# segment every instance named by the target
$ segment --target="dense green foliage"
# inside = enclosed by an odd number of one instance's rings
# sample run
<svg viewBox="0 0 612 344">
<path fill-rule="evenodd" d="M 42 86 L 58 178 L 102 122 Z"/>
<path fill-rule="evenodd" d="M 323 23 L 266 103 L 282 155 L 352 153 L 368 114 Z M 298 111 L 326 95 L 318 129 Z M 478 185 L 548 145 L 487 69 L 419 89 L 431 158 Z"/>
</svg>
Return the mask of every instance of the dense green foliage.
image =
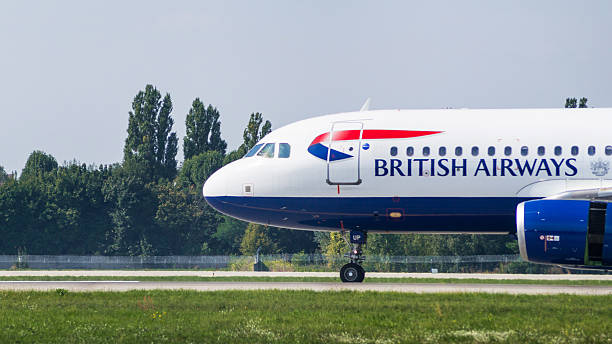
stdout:
<svg viewBox="0 0 612 344">
<path fill-rule="evenodd" d="M 128 135 L 125 142 L 124 153 L 124 164 L 132 171 L 138 172 L 146 181 L 155 181 L 161 178 L 172 179 L 176 174 L 177 163 L 176 158 L 178 146 L 178 140 L 175 133 L 171 132 L 174 121 L 171 116 L 172 108 L 171 96 L 167 93 L 161 101 L 161 93 L 151 85 L 147 85 L 144 92 L 140 91 L 132 101 L 132 111 L 129 112 Z"/>
<path fill-rule="evenodd" d="M 201 196 L 202 185 L 210 175 L 225 164 L 242 157 L 247 149 L 271 130 L 271 123 L 263 120 L 262 113 L 252 114 L 244 132 L 245 142 L 236 150 L 226 155 L 226 143 L 221 137 L 220 112 L 210 104 L 206 109 L 198 97 L 194 100 L 186 120 L 186 134 L 184 144 L 185 159 L 181 167 L 177 166 L 178 139 L 173 131 L 172 102 L 169 93 L 164 96 L 153 85 L 148 85 L 134 97 L 129 114 L 123 162 L 109 166 L 88 166 L 73 161 L 60 167 L 54 157 L 41 151 L 32 152 L 19 178 L 10 178 L 2 167 L 0 171 L 0 254 L 15 254 L 19 252 L 31 254 L 128 255 L 150 256 L 155 255 L 241 254 L 240 244 L 249 245 L 249 239 L 242 240 L 248 224 L 222 216 L 208 206 Z M 265 229 L 266 240 L 274 242 L 270 250 L 264 249 L 262 253 L 296 252 L 300 251 L 313 252 L 316 248 L 312 233 L 298 232 L 299 241 L 291 240 L 291 230 Z"/>
<path fill-rule="evenodd" d="M 244 131 L 243 136 L 244 141 L 243 146 L 247 151 L 253 147 L 258 141 L 266 135 L 271 132 L 272 124 L 268 121 L 263 122 L 263 115 L 260 113 L 252 113 L 248 124 Z"/>
<path fill-rule="evenodd" d="M 588 107 L 587 104 L 588 99 L 584 97 L 581 97 L 579 101 L 575 98 L 566 98 L 565 108 L 577 108 L 575 107 L 582 108 L 586 108 Z"/>
<path fill-rule="evenodd" d="M 243 133 L 243 138 L 244 142 L 240 145 L 238 149 L 230 153 L 225 157 L 224 164 L 227 164 L 240 158 L 246 154 L 258 141 L 266 135 L 271 132 L 271 123 L 267 120 L 263 124 L 263 115 L 260 113 L 252 113 L 246 128 Z"/>
<path fill-rule="evenodd" d="M 511 254 L 518 254 L 518 244 L 514 237 L 507 235 L 475 235 L 459 234 L 447 235 L 413 234 L 409 235 L 397 234 L 369 234 L 365 251 L 365 255 L 398 256 L 441 256 Z M 330 256 L 342 255 L 348 251 L 349 247 L 340 233 L 332 233 L 316 232 L 315 240 L 323 253 Z"/>
<path fill-rule="evenodd" d="M 5 170 L 3 166 L 0 166 L 0 184 L 4 183 L 4 182 L 8 181 L 9 177 Z"/>
<path fill-rule="evenodd" d="M 185 343 L 609 343 L 612 339 L 612 314 L 610 310 L 611 296 L 529 295 L 461 294 L 421 294 L 365 292 L 251 291 L 198 292 L 190 291 L 150 291 L 77 293 L 59 289 L 47 292 L 0 292 L 0 342 L 15 343 L 43 342 L 48 343 L 154 343 L 162 342 Z"/>
<path fill-rule="evenodd" d="M 206 108 L 198 97 L 193 102 L 190 110 L 186 118 L 186 135 L 184 139 L 184 159 L 188 160 L 197 155 L 210 151 L 217 151 L 224 155 L 227 146 L 226 142 L 221 138 L 221 123 L 219 120 L 220 115 L 217 109 L 211 105 Z"/>
<path fill-rule="evenodd" d="M 82 165 L 72 164 L 47 170 L 34 168 L 25 173 L 32 159 L 28 159 L 24 172 L 19 180 L 11 180 L 0 186 L 0 225 L 2 232 L 2 240 L 0 240 L 0 252 L 15 254 L 20 247 L 28 252 L 53 253 L 64 254 L 69 253 L 80 254 L 101 253 L 104 242 L 104 231 L 110 225 L 109 204 L 105 202 L 102 189 L 106 179 L 111 175 L 111 169 L 106 167 L 95 169 Z M 34 157 L 40 156 L 39 152 L 33 152 Z"/>
</svg>

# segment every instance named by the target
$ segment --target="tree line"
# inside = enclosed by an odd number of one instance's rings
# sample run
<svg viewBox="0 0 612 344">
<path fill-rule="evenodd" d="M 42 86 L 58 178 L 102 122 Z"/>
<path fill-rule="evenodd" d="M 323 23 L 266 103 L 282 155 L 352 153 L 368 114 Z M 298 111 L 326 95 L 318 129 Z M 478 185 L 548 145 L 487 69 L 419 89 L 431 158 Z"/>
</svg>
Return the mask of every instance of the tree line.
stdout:
<svg viewBox="0 0 612 344">
<path fill-rule="evenodd" d="M 306 253 L 343 254 L 349 249 L 339 234 L 282 229 L 243 222 L 220 214 L 207 205 L 201 194 L 202 185 L 210 175 L 223 166 L 240 158 L 273 128 L 260 112 L 251 113 L 243 133 L 243 143 L 235 150 L 227 152 L 227 144 L 221 137 L 221 114 L 215 106 L 205 104 L 198 97 L 193 101 L 185 122 L 186 134 L 182 141 L 184 160 L 179 166 L 176 157 L 179 147 L 179 139 L 174 131 L 173 106 L 170 94 L 163 94 L 151 84 L 144 88 L 132 100 L 122 162 L 108 165 L 93 166 L 73 161 L 59 165 L 54 157 L 42 151 L 32 151 L 19 177 L 9 174 L 0 166 L 0 254 L 15 254 L 19 251 L 29 254 L 118 255 L 140 256 L 163 255 L 252 255 L 259 247 L 264 254 L 302 252 Z M 503 236 L 445 235 L 370 235 L 366 254 L 399 255 L 456 255 L 517 253 L 515 239 Z M 566 108 L 576 104 L 568 99 Z M 586 107 L 586 99 L 579 104 Z"/>
<path fill-rule="evenodd" d="M 173 106 L 170 94 L 163 94 L 151 84 L 137 94 L 131 104 L 122 162 L 109 165 L 92 166 L 74 161 L 59 165 L 54 157 L 42 151 L 32 151 L 19 177 L 9 175 L 0 166 L 0 254 L 15 254 L 18 250 L 32 254 L 142 255 L 251 254 L 255 246 L 263 244 L 275 252 L 313 252 L 316 248 L 312 233 L 282 230 L 244 223 L 221 215 L 209 207 L 201 195 L 202 185 L 209 176 L 222 166 L 242 157 L 257 141 L 271 131 L 272 124 L 264 119 L 262 113 L 251 113 L 243 135 L 244 141 L 235 151 L 227 152 L 227 143 L 222 139 L 220 115 L 218 109 L 211 105 L 206 106 L 198 97 L 194 100 L 186 118 L 186 136 L 182 139 L 184 159 L 180 167 L 176 158 L 179 147 L 179 139 L 174 131 Z"/>
</svg>

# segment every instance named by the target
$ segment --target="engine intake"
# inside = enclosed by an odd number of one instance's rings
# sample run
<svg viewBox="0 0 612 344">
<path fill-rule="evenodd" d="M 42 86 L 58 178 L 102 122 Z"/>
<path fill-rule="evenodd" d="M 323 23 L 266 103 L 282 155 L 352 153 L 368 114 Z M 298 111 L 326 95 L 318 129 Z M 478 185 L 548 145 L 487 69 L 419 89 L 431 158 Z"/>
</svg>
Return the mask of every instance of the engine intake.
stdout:
<svg viewBox="0 0 612 344">
<path fill-rule="evenodd" d="M 520 253 L 523 259 L 530 262 L 578 267 L 607 268 L 612 265 L 612 208 L 608 203 L 583 200 L 564 200 L 542 199 L 520 203 L 517 207 L 516 218 Z"/>
</svg>

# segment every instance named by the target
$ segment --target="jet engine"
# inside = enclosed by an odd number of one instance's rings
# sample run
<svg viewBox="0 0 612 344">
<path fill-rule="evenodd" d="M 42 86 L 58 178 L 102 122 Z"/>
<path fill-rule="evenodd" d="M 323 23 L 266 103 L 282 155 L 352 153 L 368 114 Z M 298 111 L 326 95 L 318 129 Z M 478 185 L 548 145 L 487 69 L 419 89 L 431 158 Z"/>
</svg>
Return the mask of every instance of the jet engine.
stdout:
<svg viewBox="0 0 612 344">
<path fill-rule="evenodd" d="M 569 267 L 576 267 L 602 269 L 610 269 L 612 265 L 612 207 L 609 203 L 585 200 L 565 199 L 541 199 L 520 203 L 517 207 L 516 217 L 518 241 L 521 255 L 524 260 L 536 263 L 551 264 L 556 264 Z"/>
</svg>

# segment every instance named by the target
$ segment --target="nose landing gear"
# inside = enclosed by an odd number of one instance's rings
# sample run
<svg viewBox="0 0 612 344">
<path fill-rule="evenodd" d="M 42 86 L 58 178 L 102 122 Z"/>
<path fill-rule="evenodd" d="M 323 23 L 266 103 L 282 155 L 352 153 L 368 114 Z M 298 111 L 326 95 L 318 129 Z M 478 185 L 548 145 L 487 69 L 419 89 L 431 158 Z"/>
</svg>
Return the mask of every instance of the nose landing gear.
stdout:
<svg viewBox="0 0 612 344">
<path fill-rule="evenodd" d="M 343 282 L 363 282 L 365 275 L 365 269 L 359 264 L 365 260 L 365 256 L 362 255 L 362 245 L 366 244 L 367 240 L 367 233 L 353 230 L 349 233 L 350 242 L 353 246 L 350 252 L 344 256 L 350 258 L 350 263 L 343 266 L 340 271 L 340 277 Z"/>
</svg>

